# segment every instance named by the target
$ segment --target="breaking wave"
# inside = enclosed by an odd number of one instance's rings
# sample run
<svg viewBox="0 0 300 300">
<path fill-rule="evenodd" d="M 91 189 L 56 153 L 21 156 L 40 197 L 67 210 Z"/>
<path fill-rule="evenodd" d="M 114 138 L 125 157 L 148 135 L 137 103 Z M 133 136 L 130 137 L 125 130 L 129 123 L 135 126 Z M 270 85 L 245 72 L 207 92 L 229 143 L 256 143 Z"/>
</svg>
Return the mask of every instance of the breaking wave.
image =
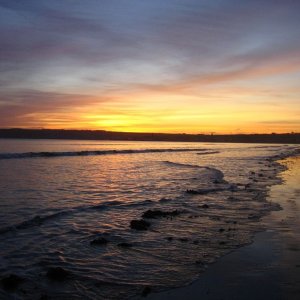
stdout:
<svg viewBox="0 0 300 300">
<path fill-rule="evenodd" d="M 221 152 L 219 151 L 210 151 L 206 152 L 202 152 L 196 154 L 198 155 L 202 155 L 217 154 Z"/>
<path fill-rule="evenodd" d="M 163 161 L 163 163 L 169 166 L 178 167 L 193 168 L 208 168 L 206 167 L 201 166 L 197 165 L 187 164 L 174 162 L 170 161 Z"/>
<path fill-rule="evenodd" d="M 224 176 L 223 172 L 215 168 L 207 166 L 202 166 L 189 164 L 179 163 L 168 161 L 163 161 L 163 163 L 169 166 L 174 167 L 193 168 L 200 169 L 204 169 L 208 170 L 211 174 L 212 175 L 211 178 L 217 181 L 223 181 Z M 208 175 L 210 174 L 205 174 Z M 225 184 L 225 181 L 224 182 Z"/>
<path fill-rule="evenodd" d="M 102 202 L 101 204 L 93 205 L 79 206 L 67 209 L 62 209 L 50 214 L 44 215 L 36 215 L 33 217 L 20 223 L 5 227 L 0 228 L 0 234 L 4 234 L 8 232 L 23 230 L 34 227 L 43 225 L 47 221 L 68 215 L 86 211 L 91 210 L 104 210 L 112 208 L 122 208 L 126 207 L 127 208 L 131 207 L 144 206 L 152 203 L 151 199 L 133 203 L 124 203 L 120 201 L 114 201 Z"/>
<path fill-rule="evenodd" d="M 11 159 L 34 158 L 48 158 L 54 157 L 87 156 L 109 155 L 118 154 L 128 154 L 151 153 L 175 152 L 187 152 L 206 151 L 210 149 L 182 148 L 172 148 L 170 149 L 162 148 L 160 149 L 138 149 L 134 150 L 130 149 L 120 150 L 111 150 L 81 151 L 59 152 L 36 152 L 14 153 L 0 153 L 0 159 Z"/>
</svg>

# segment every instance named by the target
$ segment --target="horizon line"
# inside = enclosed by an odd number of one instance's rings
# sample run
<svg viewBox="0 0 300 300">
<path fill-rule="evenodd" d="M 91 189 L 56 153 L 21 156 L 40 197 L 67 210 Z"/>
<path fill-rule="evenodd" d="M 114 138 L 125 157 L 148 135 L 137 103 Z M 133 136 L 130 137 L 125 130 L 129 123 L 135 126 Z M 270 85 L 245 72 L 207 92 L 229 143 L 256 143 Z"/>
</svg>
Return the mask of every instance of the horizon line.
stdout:
<svg viewBox="0 0 300 300">
<path fill-rule="evenodd" d="M 181 132 L 177 133 L 171 132 L 148 132 L 126 131 L 113 131 L 101 129 L 77 129 L 79 128 L 73 129 L 69 128 L 65 129 L 61 128 L 60 129 L 56 128 L 30 128 L 12 127 L 8 127 L 10 128 L 3 127 L 5 128 L 0 128 L 0 130 L 38 130 L 43 131 L 41 130 L 63 131 L 77 131 L 106 132 L 110 133 L 131 134 L 141 134 L 174 135 L 200 135 L 215 136 L 246 135 L 287 135 L 296 134 L 294 135 L 300 134 L 300 132 L 294 132 L 294 131 L 282 133 L 275 132 L 267 133 L 256 133 L 258 132 L 248 133 L 243 132 L 235 133 L 220 133 L 216 132 L 198 133 L 189 133 Z"/>
</svg>

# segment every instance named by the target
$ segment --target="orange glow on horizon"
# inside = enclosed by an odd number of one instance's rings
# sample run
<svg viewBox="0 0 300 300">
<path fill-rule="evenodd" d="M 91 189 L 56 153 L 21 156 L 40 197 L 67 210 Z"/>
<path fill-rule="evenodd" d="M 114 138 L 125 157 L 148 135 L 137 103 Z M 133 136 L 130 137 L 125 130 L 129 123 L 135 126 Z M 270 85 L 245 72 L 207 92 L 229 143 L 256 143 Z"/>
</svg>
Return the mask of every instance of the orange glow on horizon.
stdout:
<svg viewBox="0 0 300 300">
<path fill-rule="evenodd" d="M 136 85 L 128 86 L 120 90 L 115 90 L 104 93 L 101 97 L 97 96 L 100 92 L 93 90 L 85 92 L 88 96 L 76 99 L 76 106 L 57 109 L 53 111 L 48 111 L 25 114 L 20 121 L 20 125 L 10 127 L 62 129 L 83 129 L 127 132 L 172 133 L 189 133 L 193 134 L 214 132 L 221 134 L 252 133 L 283 133 L 300 131 L 300 111 L 297 95 L 300 95 L 300 90 L 295 84 L 283 88 L 267 81 L 267 78 L 260 79 L 267 74 L 272 75 L 297 69 L 299 65 L 277 63 L 273 66 L 244 69 L 239 72 L 233 72 L 214 74 L 209 76 L 187 77 L 177 82 L 168 82 L 159 86 L 147 85 Z"/>
</svg>

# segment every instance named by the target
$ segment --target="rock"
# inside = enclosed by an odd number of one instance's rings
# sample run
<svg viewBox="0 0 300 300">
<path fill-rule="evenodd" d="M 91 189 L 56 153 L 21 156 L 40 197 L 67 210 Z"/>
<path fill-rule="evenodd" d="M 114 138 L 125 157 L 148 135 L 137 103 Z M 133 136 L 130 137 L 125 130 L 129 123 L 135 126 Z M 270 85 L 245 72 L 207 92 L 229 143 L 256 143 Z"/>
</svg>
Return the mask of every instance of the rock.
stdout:
<svg viewBox="0 0 300 300">
<path fill-rule="evenodd" d="M 109 242 L 108 241 L 106 238 L 100 237 L 98 238 L 97 238 L 91 241 L 90 244 L 91 245 L 105 245 Z"/>
<path fill-rule="evenodd" d="M 163 203 L 165 202 L 169 202 L 173 200 L 172 199 L 163 197 L 164 198 L 162 198 L 158 201 Z"/>
<path fill-rule="evenodd" d="M 192 219 L 200 217 L 197 215 L 190 215 L 188 218 Z"/>
<path fill-rule="evenodd" d="M 144 288 L 142 292 L 142 296 L 145 297 L 150 293 L 151 293 L 151 287 L 148 286 Z"/>
<path fill-rule="evenodd" d="M 1 279 L 1 281 L 2 285 L 5 290 L 15 290 L 18 286 L 23 280 L 24 279 L 18 276 L 19 275 L 12 274 L 8 276 Z"/>
<path fill-rule="evenodd" d="M 220 232 L 224 232 L 226 230 L 224 228 L 220 228 L 219 231 Z"/>
<path fill-rule="evenodd" d="M 195 190 L 189 189 L 188 190 L 187 188 L 186 193 L 191 194 L 199 194 L 199 192 Z"/>
<path fill-rule="evenodd" d="M 25 295 L 27 295 L 27 291 L 23 289 L 20 289 L 21 292 Z"/>
<path fill-rule="evenodd" d="M 131 229 L 140 230 L 147 230 L 151 225 L 150 223 L 146 221 L 141 219 L 142 220 L 132 220 L 130 223 L 130 225 Z"/>
<path fill-rule="evenodd" d="M 168 237 L 166 238 L 168 241 L 172 241 L 173 239 L 173 237 Z"/>
<path fill-rule="evenodd" d="M 64 281 L 70 275 L 69 271 L 66 270 L 61 267 L 53 267 L 48 270 L 46 276 L 50 279 L 54 281 Z"/>
<path fill-rule="evenodd" d="M 133 247 L 133 245 L 129 243 L 125 242 L 121 242 L 123 243 L 119 243 L 117 246 L 125 248 L 129 248 Z"/>
<path fill-rule="evenodd" d="M 260 219 L 260 216 L 251 214 L 248 216 L 248 219 L 252 220 L 256 220 Z"/>
<path fill-rule="evenodd" d="M 179 241 L 184 242 L 188 242 L 188 238 L 179 238 Z"/>
<path fill-rule="evenodd" d="M 170 216 L 171 217 L 179 215 L 181 213 L 177 210 L 170 211 L 152 210 L 150 209 L 143 213 L 142 217 L 145 218 L 153 218 L 166 217 Z"/>
<path fill-rule="evenodd" d="M 214 182 L 212 183 L 216 184 L 219 184 L 224 183 L 224 180 L 216 179 L 212 181 Z"/>
<path fill-rule="evenodd" d="M 199 244 L 199 240 L 194 240 L 193 243 L 194 244 L 196 245 Z"/>
<path fill-rule="evenodd" d="M 209 205 L 205 204 L 204 203 L 201 207 L 205 209 L 209 208 Z"/>
<path fill-rule="evenodd" d="M 238 186 L 235 184 L 231 184 L 229 188 L 227 189 L 230 191 L 234 192 L 238 191 Z"/>
</svg>

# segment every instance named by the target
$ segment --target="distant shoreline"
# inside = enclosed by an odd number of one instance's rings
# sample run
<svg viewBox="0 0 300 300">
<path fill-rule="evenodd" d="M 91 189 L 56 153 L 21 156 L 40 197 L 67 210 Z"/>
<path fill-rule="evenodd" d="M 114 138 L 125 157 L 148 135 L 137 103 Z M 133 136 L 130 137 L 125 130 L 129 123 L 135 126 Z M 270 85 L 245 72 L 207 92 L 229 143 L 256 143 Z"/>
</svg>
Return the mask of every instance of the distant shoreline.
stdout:
<svg viewBox="0 0 300 300">
<path fill-rule="evenodd" d="M 52 129 L 26 129 L 13 128 L 9 129 L 0 129 L 0 138 L 5 139 L 53 139 L 76 140 L 113 140 L 136 141 L 155 141 L 178 142 L 198 142 L 221 143 L 256 143 L 279 144 L 300 144 L 300 133 L 290 133 L 278 134 L 274 133 L 270 134 L 230 134 L 226 135 L 217 134 L 213 135 L 201 134 L 193 134 L 153 133 L 141 133 L 121 132 L 117 132 L 98 130 L 74 130 Z"/>
</svg>

